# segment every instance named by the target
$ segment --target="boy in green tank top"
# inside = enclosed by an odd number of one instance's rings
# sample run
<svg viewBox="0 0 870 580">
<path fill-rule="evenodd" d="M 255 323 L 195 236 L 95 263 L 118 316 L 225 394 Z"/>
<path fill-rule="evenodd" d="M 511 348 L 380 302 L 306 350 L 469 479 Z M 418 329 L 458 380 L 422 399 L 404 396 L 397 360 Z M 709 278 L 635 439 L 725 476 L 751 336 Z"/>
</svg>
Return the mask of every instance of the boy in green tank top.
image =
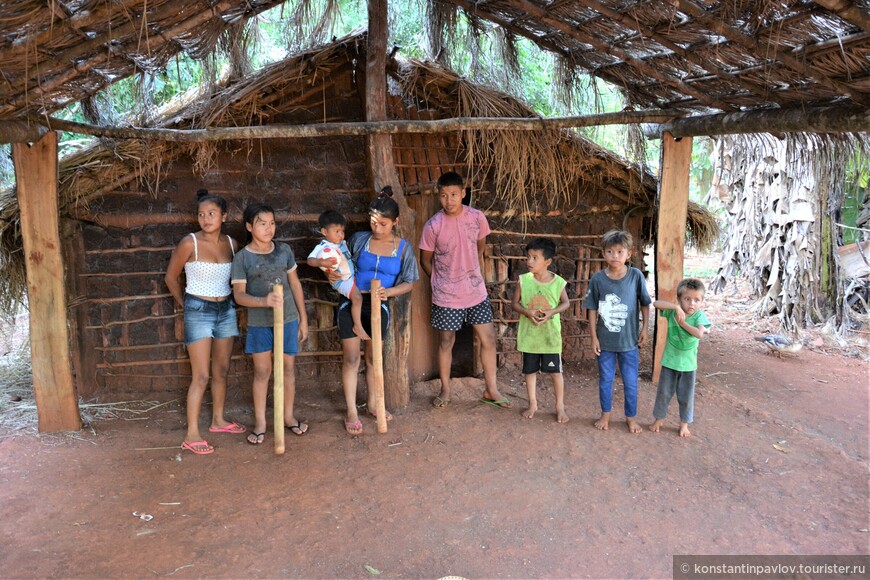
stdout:
<svg viewBox="0 0 870 580">
<path fill-rule="evenodd" d="M 517 336 L 517 348 L 523 355 L 523 372 L 528 393 L 529 407 L 522 416 L 531 420 L 537 410 L 536 391 L 536 375 L 538 371 L 552 375 L 556 402 L 556 419 L 561 424 L 569 420 L 564 407 L 564 385 L 561 360 L 562 344 L 560 313 L 568 309 L 570 305 L 566 290 L 566 281 L 548 269 L 555 257 L 556 247 L 552 239 L 536 238 L 526 248 L 528 273 L 521 275 L 513 295 L 512 305 L 514 311 L 520 314 Z"/>
</svg>

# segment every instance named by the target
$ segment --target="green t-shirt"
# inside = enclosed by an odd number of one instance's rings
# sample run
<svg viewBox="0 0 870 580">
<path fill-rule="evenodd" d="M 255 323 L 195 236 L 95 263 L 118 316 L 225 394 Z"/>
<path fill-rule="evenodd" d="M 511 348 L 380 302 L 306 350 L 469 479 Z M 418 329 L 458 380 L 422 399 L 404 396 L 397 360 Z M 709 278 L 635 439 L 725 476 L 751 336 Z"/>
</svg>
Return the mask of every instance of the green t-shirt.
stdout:
<svg viewBox="0 0 870 580">
<path fill-rule="evenodd" d="M 662 366 L 677 371 L 695 371 L 697 367 L 697 349 L 700 341 L 681 327 L 676 320 L 674 310 L 660 310 L 660 316 L 667 318 L 668 328 L 667 340 L 661 362 Z M 705 315 L 703 311 L 699 310 L 684 319 L 689 326 L 703 326 L 709 328 L 711 324 Z"/>
<path fill-rule="evenodd" d="M 524 353 L 537 354 L 562 354 L 562 340 L 560 315 L 556 314 L 544 324 L 537 326 L 526 316 L 520 316 L 517 337 L 517 350 Z M 520 302 L 523 307 L 534 310 L 541 309 L 549 310 L 558 306 L 562 292 L 566 285 L 566 281 L 556 274 L 549 283 L 541 283 L 537 281 L 532 273 L 526 273 L 519 277 L 521 293 Z"/>
</svg>

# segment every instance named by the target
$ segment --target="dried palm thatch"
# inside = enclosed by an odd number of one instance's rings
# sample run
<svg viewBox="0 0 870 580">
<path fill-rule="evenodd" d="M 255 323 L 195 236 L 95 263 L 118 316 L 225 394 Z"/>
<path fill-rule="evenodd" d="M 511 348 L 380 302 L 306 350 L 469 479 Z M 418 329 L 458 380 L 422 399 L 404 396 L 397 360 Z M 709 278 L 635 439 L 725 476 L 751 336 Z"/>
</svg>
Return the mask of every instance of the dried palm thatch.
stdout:
<svg viewBox="0 0 870 580">
<path fill-rule="evenodd" d="M 781 140 L 769 135 L 718 138 L 714 155 L 716 163 L 711 195 L 725 202 L 728 213 L 723 255 L 718 275 L 711 286 L 715 292 L 722 289 L 737 273 L 748 278 L 759 298 L 755 310 L 758 316 L 776 315 L 785 329 L 795 331 L 800 328 L 823 322 L 832 314 L 842 317 L 839 305 L 843 290 L 837 274 L 834 253 L 836 246 L 835 218 L 842 203 L 846 161 L 856 150 L 866 155 L 870 141 L 865 135 L 847 135 L 841 138 L 816 135 L 794 134 Z"/>
<path fill-rule="evenodd" d="M 230 59 L 238 75 L 246 69 L 247 51 L 242 50 L 247 38 L 244 23 L 264 10 L 280 4 L 284 0 L 220 0 L 212 3 L 195 0 L 119 0 L 111 2 L 92 0 L 62 3 L 42 0 L 16 0 L 3 3 L 0 12 L 3 27 L 0 34 L 0 67 L 5 82 L 0 89 L 0 118 L 19 117 L 34 113 L 49 113 L 86 98 L 112 83 L 135 74 L 159 72 L 180 51 L 197 60 L 208 59 L 217 47 Z"/>
<path fill-rule="evenodd" d="M 496 195 L 519 210 L 528 211 L 531 204 L 538 202 L 554 207 L 571 207 L 577 204 L 584 191 L 582 185 L 604 186 L 611 179 L 626 178 L 626 162 L 570 130 L 542 130 L 519 133 L 505 130 L 485 130 L 465 131 L 463 136 L 472 180 L 478 183 L 491 176 L 494 182 Z M 522 102 L 500 91 L 468 81 L 434 62 L 424 62 L 413 60 L 401 66 L 397 75 L 405 95 L 422 106 L 437 109 L 446 117 L 507 117 L 536 118 L 534 111 Z M 636 177 L 620 183 L 627 201 L 634 205 L 651 205 L 654 194 L 654 180 Z"/>
<path fill-rule="evenodd" d="M 844 11 L 842 3 L 818 2 L 760 2 L 749 0 L 703 3 L 692 0 L 675 0 L 667 2 L 598 1 L 543 3 L 524 0 L 490 0 L 481 3 L 468 0 L 427 0 L 427 25 L 431 54 L 444 64 L 451 61 L 450 48 L 468 45 L 460 36 L 494 33 L 523 37 L 560 58 L 570 69 L 582 71 L 622 88 L 628 103 L 644 107 L 698 111 L 782 108 L 850 100 L 855 104 L 866 103 L 870 84 L 870 40 L 867 16 L 856 16 L 867 9 L 867 1 L 854 2 Z M 458 26 L 462 13 L 470 20 L 491 22 L 494 26 Z"/>
<path fill-rule="evenodd" d="M 626 206 L 626 214 L 640 208 L 652 212 L 656 202 L 656 182 L 654 177 L 642 168 L 632 166 L 619 156 L 601 147 L 572 130 L 543 129 L 539 131 L 516 132 L 492 129 L 464 131 L 463 139 L 471 181 L 480 183 L 489 178 L 494 183 L 496 196 L 505 201 L 521 215 L 530 212 L 538 205 L 550 208 L 572 208 L 581 204 L 594 189 L 608 191 Z M 528 106 L 512 96 L 486 86 L 469 81 L 437 63 L 413 60 L 402 63 L 396 74 L 406 99 L 428 108 L 435 108 L 446 117 L 507 117 L 536 118 L 537 114 Z M 714 246 L 719 234 L 718 223 L 712 214 L 700 205 L 691 203 L 687 225 L 689 240 L 699 249 L 706 250 Z"/>
</svg>

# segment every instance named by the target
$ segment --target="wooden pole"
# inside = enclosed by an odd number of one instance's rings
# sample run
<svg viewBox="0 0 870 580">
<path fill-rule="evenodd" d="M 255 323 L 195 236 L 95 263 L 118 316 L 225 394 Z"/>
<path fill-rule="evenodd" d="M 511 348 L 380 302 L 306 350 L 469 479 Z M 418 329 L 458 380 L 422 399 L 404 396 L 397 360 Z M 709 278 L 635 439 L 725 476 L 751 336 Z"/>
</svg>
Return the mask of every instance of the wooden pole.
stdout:
<svg viewBox="0 0 870 580">
<path fill-rule="evenodd" d="M 683 275 L 683 268 L 689 186 L 689 169 L 691 162 L 692 138 L 676 139 L 667 132 L 663 136 L 662 170 L 658 212 L 658 222 L 655 250 L 656 299 L 677 303 L 676 288 Z M 656 331 L 654 343 L 653 383 L 658 383 L 661 371 L 661 360 L 667 337 L 667 325 L 663 323 L 663 319 L 659 318 L 656 321 Z M 650 316 L 657 316 L 656 312 L 651 312 Z"/>
<path fill-rule="evenodd" d="M 281 299 L 281 305 L 273 309 L 274 344 L 273 355 L 273 403 L 274 411 L 273 415 L 275 448 L 276 455 L 283 455 L 285 451 L 284 394 L 284 363 L 283 359 L 284 353 L 284 319 L 283 296 L 283 285 L 279 283 L 273 286 L 273 290 Z"/>
<path fill-rule="evenodd" d="M 386 415 L 384 392 L 383 349 L 381 321 L 381 301 L 376 294 L 381 285 L 380 280 L 374 279 L 371 284 L 371 338 L 373 354 L 373 366 L 372 373 L 374 380 L 374 384 L 367 387 L 374 390 L 375 412 L 377 420 L 377 433 L 386 433 L 388 429 Z"/>
<path fill-rule="evenodd" d="M 366 56 L 365 91 L 364 105 L 367 122 L 374 124 L 393 123 L 387 120 L 387 45 L 389 32 L 387 0 L 367 0 L 368 28 Z M 410 308 L 410 295 L 388 301 L 392 323 L 388 330 L 389 340 L 385 350 L 389 355 L 383 365 L 383 374 L 386 378 L 385 395 L 393 409 L 404 408 L 410 400 L 410 384 L 408 374 L 408 361 L 411 341 Z M 385 186 L 393 187 L 393 197 L 399 208 L 398 234 L 409 240 L 416 241 L 415 216 L 404 196 L 396 167 L 391 134 L 369 134 L 366 140 L 369 184 L 374 196 Z M 381 432 L 387 432 L 385 422 Z"/>
<path fill-rule="evenodd" d="M 81 422 L 70 364 L 67 305 L 64 280 L 64 270 L 59 233 L 57 194 L 58 175 L 57 166 L 57 133 L 49 132 L 32 146 L 17 143 L 12 146 L 16 180 L 16 189 L 20 210 L 20 225 L 25 257 L 30 323 L 31 361 L 39 431 L 48 432 L 80 430 Z"/>
</svg>

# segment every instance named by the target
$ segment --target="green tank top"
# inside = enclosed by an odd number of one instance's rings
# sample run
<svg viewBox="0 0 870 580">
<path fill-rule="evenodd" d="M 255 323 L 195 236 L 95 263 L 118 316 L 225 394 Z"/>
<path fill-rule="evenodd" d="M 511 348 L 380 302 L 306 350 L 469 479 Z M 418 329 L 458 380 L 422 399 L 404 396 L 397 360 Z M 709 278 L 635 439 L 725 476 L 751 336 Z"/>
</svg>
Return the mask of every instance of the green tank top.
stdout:
<svg viewBox="0 0 870 580">
<path fill-rule="evenodd" d="M 561 319 L 558 313 L 541 326 L 535 326 L 527 316 L 520 316 L 517 338 L 517 350 L 524 353 L 539 354 L 561 354 L 562 350 Z M 561 294 L 566 285 L 566 281 L 556 274 L 550 282 L 543 284 L 536 281 L 532 273 L 527 273 L 520 276 L 521 297 L 520 301 L 523 307 L 534 310 L 555 308 L 559 304 Z"/>
</svg>

